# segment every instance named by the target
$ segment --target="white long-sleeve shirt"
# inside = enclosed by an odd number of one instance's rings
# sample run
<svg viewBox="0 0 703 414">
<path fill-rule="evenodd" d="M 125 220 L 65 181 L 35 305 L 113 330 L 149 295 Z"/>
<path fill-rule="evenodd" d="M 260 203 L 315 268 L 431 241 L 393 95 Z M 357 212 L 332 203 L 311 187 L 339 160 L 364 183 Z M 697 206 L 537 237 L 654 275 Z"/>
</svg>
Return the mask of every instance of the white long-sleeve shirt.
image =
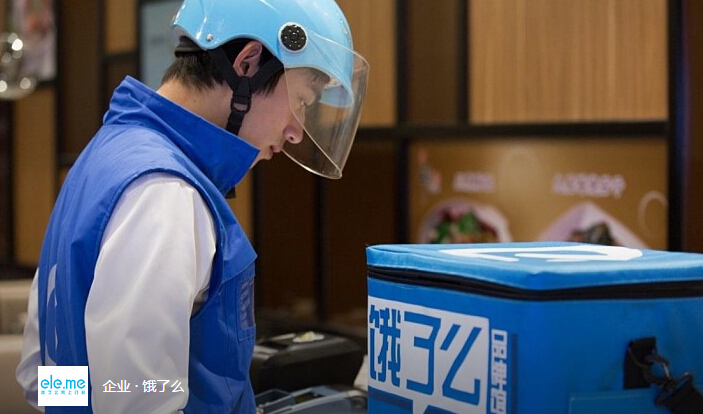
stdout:
<svg viewBox="0 0 703 414">
<path fill-rule="evenodd" d="M 174 413 L 185 407 L 188 399 L 188 374 L 190 317 L 206 298 L 216 243 L 213 221 L 207 206 L 197 190 L 179 178 L 155 172 L 135 180 L 126 190 L 117 204 L 104 233 L 93 282 L 87 300 L 85 312 L 86 341 L 92 390 L 92 405 L 94 413 Z M 38 328 L 36 275 L 31 290 L 21 361 L 16 372 L 18 382 L 23 386 L 28 401 L 37 406 L 37 366 L 41 365 Z M 131 393 L 106 393 L 103 386 L 108 380 L 117 383 L 123 380 L 131 384 Z M 156 381 L 156 392 L 145 392 L 145 381 Z M 183 392 L 173 392 L 179 382 Z"/>
</svg>

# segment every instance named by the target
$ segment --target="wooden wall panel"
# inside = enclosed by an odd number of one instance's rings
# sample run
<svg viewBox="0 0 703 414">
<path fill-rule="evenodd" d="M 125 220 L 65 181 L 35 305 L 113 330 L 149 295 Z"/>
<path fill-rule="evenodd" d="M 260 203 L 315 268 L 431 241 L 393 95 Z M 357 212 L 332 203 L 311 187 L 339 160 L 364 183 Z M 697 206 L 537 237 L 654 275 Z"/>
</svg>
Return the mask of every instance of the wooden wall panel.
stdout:
<svg viewBox="0 0 703 414">
<path fill-rule="evenodd" d="M 59 90 L 58 100 L 59 110 L 59 134 L 58 150 L 60 154 L 76 154 L 82 150 L 101 124 L 102 116 L 100 74 L 100 60 L 102 49 L 98 34 L 101 29 L 99 25 L 98 2 L 91 0 L 73 0 L 59 8 L 59 38 L 58 42 L 59 56 Z"/>
<path fill-rule="evenodd" d="M 346 15 L 353 35 L 355 47 L 368 61 L 370 65 L 370 72 L 366 98 L 362 112 L 361 126 L 394 125 L 396 120 L 396 87 L 395 0 L 338 0 L 337 2 Z"/>
<path fill-rule="evenodd" d="M 8 7 L 6 3 L 11 0 L 0 0 L 0 30 L 4 31 L 8 30 L 7 25 L 7 21 L 6 14 Z"/>
<path fill-rule="evenodd" d="M 137 29 L 137 17 L 136 13 L 137 7 L 137 0 L 104 0 L 105 14 L 105 28 L 104 49 L 106 54 L 129 52 L 134 51 L 136 47 Z"/>
<path fill-rule="evenodd" d="M 344 177 L 340 180 L 331 180 L 324 182 L 328 191 L 329 208 L 326 213 L 329 239 L 324 241 L 330 254 L 325 263 L 328 280 L 326 296 L 328 303 L 325 304 L 331 320 L 365 326 L 366 320 L 366 259 L 365 246 L 373 244 L 396 242 L 396 213 L 395 204 L 400 196 L 397 184 L 402 178 L 396 175 L 397 156 L 395 143 L 391 140 L 373 141 L 356 142 L 344 171 Z"/>
<path fill-rule="evenodd" d="M 103 113 L 108 109 L 110 100 L 112 97 L 115 88 L 128 76 L 136 77 L 138 69 L 138 63 L 136 58 L 132 57 L 136 55 L 123 55 L 118 59 L 113 59 L 104 64 L 103 88 L 102 95 L 100 102 Z"/>
<path fill-rule="evenodd" d="M 257 263 L 257 306 L 273 309 L 284 310 L 289 317 L 313 317 L 315 310 L 314 304 L 316 265 L 316 219 L 319 207 L 316 203 L 315 184 L 315 177 L 290 160 L 284 155 L 280 154 L 271 160 L 256 165 L 258 201 L 255 214 L 259 217 L 256 237 Z"/>
<path fill-rule="evenodd" d="M 407 34 L 406 39 L 408 50 L 406 73 L 407 81 L 407 122 L 415 124 L 445 124 L 452 125 L 458 122 L 456 105 L 459 95 L 464 92 L 458 88 L 457 81 L 460 71 L 457 66 L 459 57 L 456 39 L 461 35 L 458 31 L 457 1 L 412 1 L 407 3 Z"/>
<path fill-rule="evenodd" d="M 13 199 L 15 258 L 18 264 L 35 266 L 38 261 L 46 226 L 54 203 L 56 192 L 56 167 L 55 126 L 55 91 L 51 88 L 40 88 L 28 96 L 15 102 L 14 118 L 13 167 L 14 186 Z"/>
<path fill-rule="evenodd" d="M 470 119 L 475 123 L 519 122 L 641 120 L 665 120 L 668 114 L 667 9 L 666 0 L 604 0 L 582 1 L 544 0 L 475 0 L 470 3 L 469 45 L 470 49 Z"/>
</svg>

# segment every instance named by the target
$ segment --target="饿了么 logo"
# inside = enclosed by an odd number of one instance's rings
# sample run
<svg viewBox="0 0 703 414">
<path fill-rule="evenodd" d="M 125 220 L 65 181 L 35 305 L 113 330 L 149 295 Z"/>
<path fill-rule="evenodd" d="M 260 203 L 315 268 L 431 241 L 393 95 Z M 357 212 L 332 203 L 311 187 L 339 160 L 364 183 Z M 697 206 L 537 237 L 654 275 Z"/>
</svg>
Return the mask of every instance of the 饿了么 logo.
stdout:
<svg viewBox="0 0 703 414">
<path fill-rule="evenodd" d="M 88 406 L 88 396 L 89 392 L 88 375 L 88 366 L 38 366 L 38 406 Z"/>
<path fill-rule="evenodd" d="M 368 301 L 369 343 L 369 395 L 383 402 L 385 412 L 410 412 L 417 414 L 432 412 L 473 414 L 484 413 L 505 414 L 511 397 L 509 385 L 513 374 L 510 370 L 510 344 L 508 331 L 491 327 L 488 318 L 369 296 Z"/>
</svg>

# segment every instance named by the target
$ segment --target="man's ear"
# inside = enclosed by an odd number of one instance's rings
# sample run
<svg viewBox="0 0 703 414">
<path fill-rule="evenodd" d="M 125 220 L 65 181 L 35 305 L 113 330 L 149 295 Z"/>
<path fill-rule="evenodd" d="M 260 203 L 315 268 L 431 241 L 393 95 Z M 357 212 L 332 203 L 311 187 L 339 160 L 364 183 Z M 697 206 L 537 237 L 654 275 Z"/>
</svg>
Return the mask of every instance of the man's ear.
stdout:
<svg viewBox="0 0 703 414">
<path fill-rule="evenodd" d="M 250 77 L 258 71 L 260 58 L 263 50 L 263 45 L 257 41 L 251 41 L 244 46 L 244 47 L 234 60 L 233 67 L 238 76 L 245 76 Z"/>
</svg>

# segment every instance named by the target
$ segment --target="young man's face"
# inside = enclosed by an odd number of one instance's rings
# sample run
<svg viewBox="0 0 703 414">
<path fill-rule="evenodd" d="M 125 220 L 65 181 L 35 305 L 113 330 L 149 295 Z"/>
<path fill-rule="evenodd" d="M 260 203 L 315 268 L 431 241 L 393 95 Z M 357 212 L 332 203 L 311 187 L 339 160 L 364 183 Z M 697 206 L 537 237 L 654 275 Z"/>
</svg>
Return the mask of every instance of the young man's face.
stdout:
<svg viewBox="0 0 703 414">
<path fill-rule="evenodd" d="M 262 159 L 270 159 L 276 153 L 281 152 L 285 143 L 296 144 L 302 141 L 304 131 L 302 125 L 305 119 L 305 109 L 320 97 L 324 84 L 323 80 L 318 77 L 313 76 L 313 72 L 307 69 L 292 69 L 280 78 L 274 90 L 270 94 L 257 93 L 252 96 L 251 110 L 245 116 L 239 134 L 244 139 L 258 148 L 260 152 L 255 163 Z"/>
</svg>

